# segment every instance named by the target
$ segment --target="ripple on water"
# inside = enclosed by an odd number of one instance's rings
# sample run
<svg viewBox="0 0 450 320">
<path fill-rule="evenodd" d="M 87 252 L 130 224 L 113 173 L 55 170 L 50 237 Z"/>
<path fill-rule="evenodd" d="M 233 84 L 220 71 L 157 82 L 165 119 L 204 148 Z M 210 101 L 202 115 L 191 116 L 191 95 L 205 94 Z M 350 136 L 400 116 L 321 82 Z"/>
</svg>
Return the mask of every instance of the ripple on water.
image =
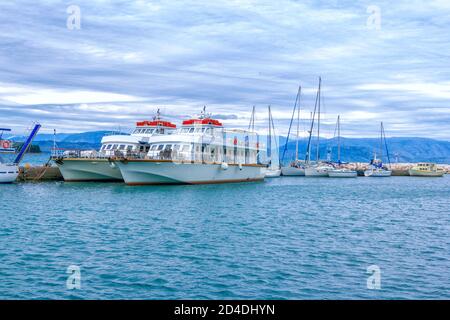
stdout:
<svg viewBox="0 0 450 320">
<path fill-rule="evenodd" d="M 367 299 L 450 298 L 450 268 L 449 209 L 450 177 L 439 179 L 417 179 L 406 177 L 393 177 L 389 179 L 359 179 L 353 180 L 286 178 L 269 180 L 265 183 L 204 186 L 184 186 L 131 188 L 120 184 L 32 183 L 0 186 L 0 201 L 4 204 L 0 216 L 0 298 L 13 299 L 172 299 Z M 382 270 L 382 291 L 367 290 L 367 267 L 376 264 Z M 71 264 L 81 268 L 81 290 L 66 290 L 67 268 Z M 21 201 L 10 201 L 12 196 Z"/>
</svg>

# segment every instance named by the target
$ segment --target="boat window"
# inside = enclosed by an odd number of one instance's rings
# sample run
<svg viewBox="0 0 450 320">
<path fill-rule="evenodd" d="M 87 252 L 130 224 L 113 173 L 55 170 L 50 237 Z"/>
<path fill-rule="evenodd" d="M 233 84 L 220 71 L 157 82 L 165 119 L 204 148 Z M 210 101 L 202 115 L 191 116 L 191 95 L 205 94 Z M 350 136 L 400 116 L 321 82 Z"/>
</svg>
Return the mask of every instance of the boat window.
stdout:
<svg viewBox="0 0 450 320">
<path fill-rule="evenodd" d="M 117 144 L 114 144 L 112 148 L 114 150 L 116 150 L 118 146 Z"/>
<path fill-rule="evenodd" d="M 211 128 L 207 128 L 206 130 L 206 134 L 211 134 Z"/>
<path fill-rule="evenodd" d="M 202 132 L 205 132 L 206 128 L 202 128 Z"/>
<path fill-rule="evenodd" d="M 151 146 L 151 150 L 157 150 L 155 149 L 159 146 L 155 144 Z"/>
<path fill-rule="evenodd" d="M 112 145 L 111 144 L 107 145 L 107 148 L 105 149 L 110 150 L 112 146 Z"/>
<path fill-rule="evenodd" d="M 133 147 L 132 145 L 128 145 L 127 147 L 127 151 L 132 151 Z"/>
<path fill-rule="evenodd" d="M 167 149 L 171 149 L 173 147 L 171 146 L 173 145 L 169 144 L 165 146 L 166 151 Z"/>
<path fill-rule="evenodd" d="M 183 145 L 182 148 L 182 152 L 189 152 L 190 148 L 190 146 L 188 145 Z"/>
<path fill-rule="evenodd" d="M 158 131 L 160 131 L 160 134 L 164 134 L 164 129 L 162 128 Z"/>
<path fill-rule="evenodd" d="M 178 151 L 180 149 L 180 145 L 176 144 L 173 146 L 173 150 Z"/>
<path fill-rule="evenodd" d="M 126 146 L 127 145 L 120 145 L 119 148 L 119 150 L 124 150 Z"/>
<path fill-rule="evenodd" d="M 189 133 L 193 133 L 195 129 L 194 128 L 190 128 L 189 131 Z"/>
<path fill-rule="evenodd" d="M 106 147 L 106 145 L 102 145 L 101 150 L 104 150 Z"/>
<path fill-rule="evenodd" d="M 163 149 L 164 145 L 159 145 L 157 150 L 159 151 Z"/>
</svg>

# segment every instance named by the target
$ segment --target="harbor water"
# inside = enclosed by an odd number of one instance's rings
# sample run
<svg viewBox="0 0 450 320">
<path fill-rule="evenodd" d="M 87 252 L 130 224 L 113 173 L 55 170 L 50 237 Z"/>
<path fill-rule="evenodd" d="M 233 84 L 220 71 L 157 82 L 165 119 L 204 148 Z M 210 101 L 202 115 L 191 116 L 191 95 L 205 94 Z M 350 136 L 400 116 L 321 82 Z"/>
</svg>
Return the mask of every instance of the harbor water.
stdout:
<svg viewBox="0 0 450 320">
<path fill-rule="evenodd" d="M 120 184 L 46 182 L 42 183 L 20 183 L 0 186 L 0 299 L 392 299 L 450 299 L 450 176 L 432 179 L 412 177 L 338 179 L 289 177 L 269 180 L 265 182 L 219 185 L 130 187 Z M 67 284 L 69 266 L 79 268 L 79 288 L 70 289 Z M 379 268 L 379 289 L 368 286 L 371 265 Z"/>
</svg>

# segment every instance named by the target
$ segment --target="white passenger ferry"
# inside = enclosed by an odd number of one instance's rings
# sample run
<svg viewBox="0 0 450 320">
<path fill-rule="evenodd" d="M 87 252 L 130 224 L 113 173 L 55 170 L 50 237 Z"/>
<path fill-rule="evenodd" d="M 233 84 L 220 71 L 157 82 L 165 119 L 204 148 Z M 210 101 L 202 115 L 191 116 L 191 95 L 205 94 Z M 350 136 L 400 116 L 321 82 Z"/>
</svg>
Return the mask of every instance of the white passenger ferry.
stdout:
<svg viewBox="0 0 450 320">
<path fill-rule="evenodd" d="M 53 157 L 62 174 L 65 181 L 123 181 L 122 173 L 110 159 L 112 157 L 124 157 L 129 154 L 145 154 L 149 151 L 151 142 L 159 139 L 160 136 L 169 135 L 173 133 L 176 129 L 176 125 L 168 121 L 161 120 L 159 111 L 152 121 L 145 121 L 137 122 L 134 131 L 129 135 L 119 134 L 111 135 L 107 135 L 102 138 L 100 151 L 74 151 L 68 150 Z"/>
<path fill-rule="evenodd" d="M 262 163 L 266 153 L 265 147 L 260 141 L 260 137 L 254 132 L 242 130 L 228 130 L 224 128 L 221 122 L 212 118 L 203 111 L 200 117 L 183 121 L 182 126 L 176 133 L 160 137 L 157 142 L 151 142 L 149 152 L 143 157 L 128 157 L 116 159 L 114 163 L 118 166 L 125 182 L 129 185 L 177 184 L 199 184 L 255 181 L 264 180 L 266 165 Z"/>
</svg>

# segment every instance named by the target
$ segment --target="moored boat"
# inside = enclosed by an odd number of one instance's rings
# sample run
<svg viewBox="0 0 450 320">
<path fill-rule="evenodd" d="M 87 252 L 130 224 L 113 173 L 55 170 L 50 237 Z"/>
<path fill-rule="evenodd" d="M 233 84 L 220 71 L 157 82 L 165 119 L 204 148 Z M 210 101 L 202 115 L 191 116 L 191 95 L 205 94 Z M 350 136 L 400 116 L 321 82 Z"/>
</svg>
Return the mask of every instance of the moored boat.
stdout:
<svg viewBox="0 0 450 320">
<path fill-rule="evenodd" d="M 390 168 L 390 160 L 388 147 L 386 141 L 383 122 L 381 122 L 380 131 L 380 158 L 378 161 L 376 152 L 374 152 L 374 157 L 371 161 L 368 169 L 364 171 L 364 176 L 369 177 L 389 177 L 392 175 L 392 171 L 388 168 L 384 166 L 382 162 L 383 148 L 385 147 L 386 151 L 386 155 L 389 163 Z"/>
<path fill-rule="evenodd" d="M 410 176 L 431 177 L 443 177 L 445 173 L 444 169 L 440 168 L 434 163 L 418 163 L 417 165 L 408 170 Z"/>
<path fill-rule="evenodd" d="M 337 119 L 336 130 L 337 128 L 338 148 L 338 154 L 337 167 L 329 170 L 328 172 L 328 176 L 332 178 L 356 178 L 357 176 L 357 172 L 358 171 L 345 168 L 342 168 L 341 156 L 341 152 L 340 131 L 340 114 Z"/>
<path fill-rule="evenodd" d="M 182 127 L 174 134 L 162 137 L 158 142 L 150 143 L 150 150 L 144 158 L 126 157 L 122 159 L 117 159 L 113 162 L 119 167 L 126 184 L 131 185 L 179 184 L 203 184 L 237 182 L 260 181 L 264 180 L 267 165 L 261 163 L 260 159 L 266 147 L 260 143 L 258 135 L 254 132 L 242 130 L 230 130 L 224 129 L 222 123 L 214 119 L 203 111 L 199 117 L 183 121 Z"/>
<path fill-rule="evenodd" d="M 161 120 L 159 109 L 156 115 L 151 121 L 138 121 L 134 130 L 130 135 L 120 134 L 107 135 L 102 138 L 100 151 L 78 151 L 68 150 L 53 156 L 55 162 L 59 168 L 65 181 L 71 182 L 90 181 L 104 182 L 111 181 L 123 181 L 122 175 L 115 163 L 110 159 L 116 157 L 123 157 L 129 154 L 144 154 L 148 152 L 150 147 L 150 142 L 158 140 L 160 136 L 171 134 L 176 130 L 176 125 L 168 121 Z"/>
<path fill-rule="evenodd" d="M 30 147 L 33 140 L 36 135 L 41 127 L 41 124 L 35 124 L 28 137 L 20 149 L 12 163 L 6 163 L 0 156 L 0 183 L 11 183 L 15 182 L 19 174 L 19 165 L 28 149 Z M 13 148 L 12 142 L 8 140 L 2 140 L 1 138 L 4 131 L 10 131 L 10 129 L 0 128 L 0 142 L 1 140 L 0 148 L 0 153 L 14 153 L 16 148 Z"/>
</svg>

